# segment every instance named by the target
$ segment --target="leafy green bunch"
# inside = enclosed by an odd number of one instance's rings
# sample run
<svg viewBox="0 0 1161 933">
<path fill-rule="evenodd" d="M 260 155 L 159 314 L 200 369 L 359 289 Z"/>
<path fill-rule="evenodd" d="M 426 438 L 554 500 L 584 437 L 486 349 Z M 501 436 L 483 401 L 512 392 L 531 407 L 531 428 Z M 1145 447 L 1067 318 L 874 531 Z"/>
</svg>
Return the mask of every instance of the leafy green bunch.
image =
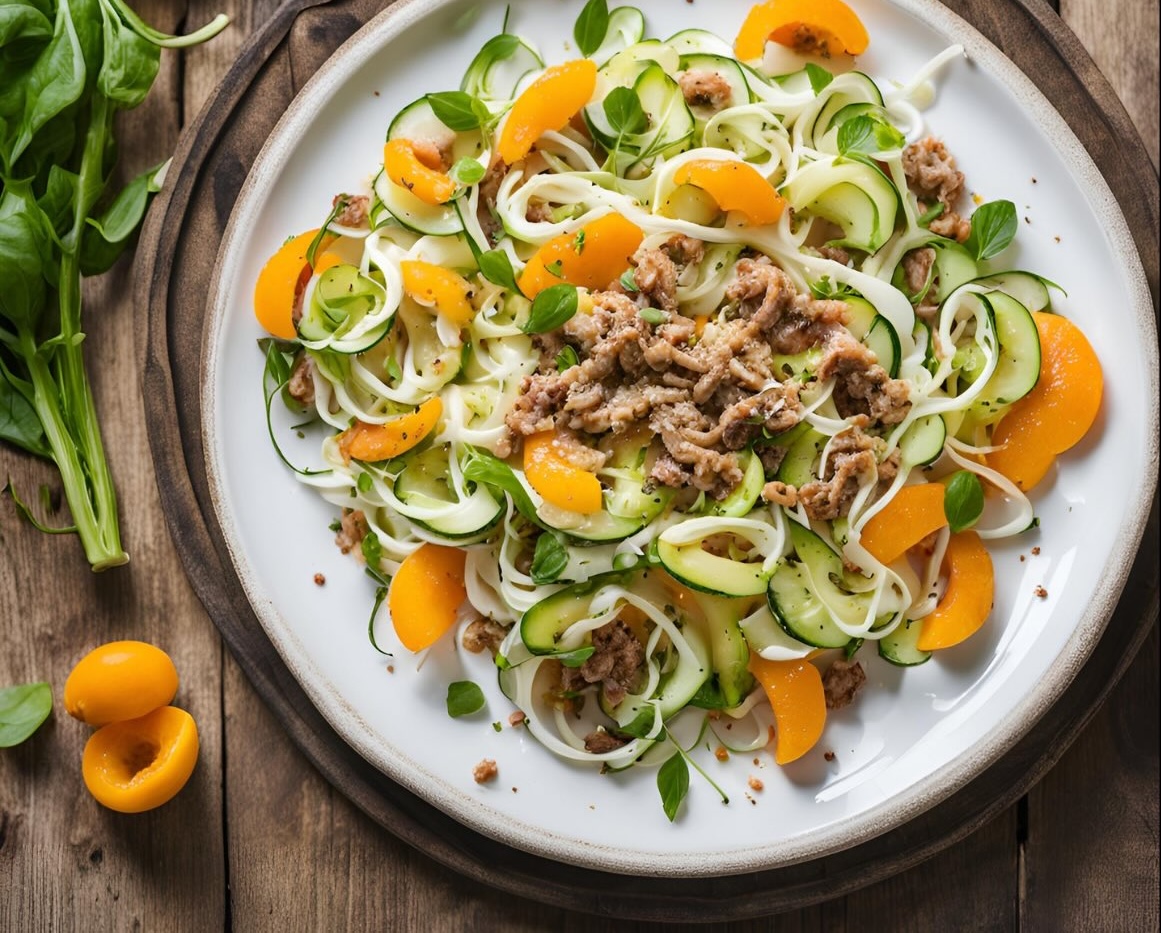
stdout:
<svg viewBox="0 0 1161 933">
<path fill-rule="evenodd" d="M 118 111 L 134 108 L 144 100 L 158 72 L 161 49 L 195 45 L 217 34 L 229 22 L 223 15 L 187 37 L 168 36 L 149 27 L 121 0 L 0 0 L 0 438 L 54 462 L 60 471 L 74 526 L 63 531 L 76 531 L 94 571 L 122 564 L 128 559 L 121 545 L 115 491 L 107 464 L 82 352 L 81 278 L 108 270 L 135 235 L 150 199 L 160 186 L 165 164 L 144 172 L 115 194 L 108 190 L 117 155 L 113 121 Z"/>
</svg>

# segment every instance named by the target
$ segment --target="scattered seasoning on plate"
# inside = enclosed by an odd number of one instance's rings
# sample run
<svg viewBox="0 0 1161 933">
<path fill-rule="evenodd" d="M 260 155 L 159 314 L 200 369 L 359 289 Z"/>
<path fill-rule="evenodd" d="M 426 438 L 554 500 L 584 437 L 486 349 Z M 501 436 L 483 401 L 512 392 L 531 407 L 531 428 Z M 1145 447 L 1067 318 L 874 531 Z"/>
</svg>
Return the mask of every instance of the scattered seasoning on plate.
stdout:
<svg viewBox="0 0 1161 933">
<path fill-rule="evenodd" d="M 1020 553 L 1019 558 L 1020 562 L 1025 562 L 1026 558 L 1025 559 L 1025 555 L 1021 554 Z"/>
<path fill-rule="evenodd" d="M 764 783 L 758 778 L 754 776 L 750 776 L 747 782 L 749 787 L 756 792 L 761 792 L 764 788 Z"/>
<path fill-rule="evenodd" d="M 1041 548 L 1038 546 L 1034 546 L 1031 550 L 1032 556 L 1039 556 L 1041 552 Z"/>
<path fill-rule="evenodd" d="M 485 758 L 474 767 L 472 772 L 474 780 L 478 784 L 483 784 L 491 781 L 498 775 L 498 768 L 495 759 Z"/>
<path fill-rule="evenodd" d="M 724 746 L 720 745 L 714 750 L 714 755 L 717 760 L 724 762 L 729 759 L 729 752 Z"/>
<path fill-rule="evenodd" d="M 832 762 L 836 760 L 836 756 L 834 752 L 829 750 L 824 753 L 824 759 L 828 762 Z"/>
<path fill-rule="evenodd" d="M 1035 588 L 1034 592 L 1037 597 L 1042 599 L 1048 597 L 1048 592 L 1046 588 L 1041 585 L 1039 585 Z"/>
<path fill-rule="evenodd" d="M 393 674 L 395 670 L 393 665 L 387 665 L 386 669 L 389 674 Z"/>
<path fill-rule="evenodd" d="M 322 587 L 326 582 L 326 577 L 321 573 L 314 573 L 313 580 L 316 585 Z"/>
</svg>

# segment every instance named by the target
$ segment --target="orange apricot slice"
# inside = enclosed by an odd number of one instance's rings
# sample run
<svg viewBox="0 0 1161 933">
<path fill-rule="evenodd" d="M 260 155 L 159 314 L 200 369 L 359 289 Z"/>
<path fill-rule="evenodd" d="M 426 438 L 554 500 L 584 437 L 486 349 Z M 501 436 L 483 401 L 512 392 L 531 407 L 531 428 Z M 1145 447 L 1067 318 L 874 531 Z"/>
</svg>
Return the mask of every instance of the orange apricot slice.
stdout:
<svg viewBox="0 0 1161 933">
<path fill-rule="evenodd" d="M 544 431 L 525 438 L 523 453 L 523 469 L 529 482 L 545 501 L 561 509 L 584 514 L 594 514 L 602 509 L 602 489 L 597 476 L 574 465 L 557 450 L 554 444 L 554 431 Z"/>
<path fill-rule="evenodd" d="M 776 726 L 775 761 L 782 766 L 800 758 L 816 745 L 824 729 L 826 718 L 826 702 L 821 676 L 817 667 L 805 659 L 789 660 L 767 660 L 752 652 L 748 668 L 762 686 L 773 709 Z"/>
<path fill-rule="evenodd" d="M 391 583 L 388 596 L 388 606 L 396 633 L 404 647 L 414 653 L 432 646 L 453 624 L 459 607 L 466 597 L 464 578 L 466 552 L 459 548 L 442 546 L 426 543 L 405 558 Z"/>
<path fill-rule="evenodd" d="M 422 403 L 414 412 L 399 416 L 381 424 L 368 423 L 358 420 L 349 428 L 340 434 L 338 440 L 339 449 L 345 460 L 355 459 L 367 462 L 378 462 L 396 457 L 418 445 L 435 427 L 442 415 L 442 401 L 437 395 Z"/>
<path fill-rule="evenodd" d="M 945 486 L 940 483 L 925 483 L 902 487 L 885 507 L 873 516 L 861 530 L 860 544 L 883 564 L 890 564 L 929 535 L 947 524 L 944 503 Z"/>
<path fill-rule="evenodd" d="M 1083 332 L 1068 319 L 1046 312 L 1032 312 L 1041 342 L 1041 370 L 1036 386 L 1026 395 L 1015 403 L 996 428 L 991 442 L 1000 449 L 986 455 L 986 463 L 1027 492 L 1043 479 L 1058 455 L 1078 443 L 1092 426 L 1099 411 L 1103 390 L 1103 378 L 1099 360 Z"/>
<path fill-rule="evenodd" d="M 994 573 L 991 558 L 977 533 L 969 530 L 951 535 L 943 563 L 949 577 L 947 588 L 934 611 L 923 619 L 917 648 L 922 651 L 932 651 L 953 646 L 967 639 L 981 627 L 991 612 L 994 594 Z"/>
<path fill-rule="evenodd" d="M 589 59 L 577 59 L 548 68 L 522 92 L 513 104 L 501 132 L 497 147 L 498 157 L 507 164 L 511 165 L 524 158 L 543 133 L 562 129 L 591 98 L 596 87 L 597 65 Z"/>
<path fill-rule="evenodd" d="M 138 813 L 155 808 L 169 801 L 185 786 L 195 767 L 199 749 L 197 726 L 188 712 L 171 706 L 162 706 L 139 718 L 110 723 L 95 731 L 86 744 L 82 760 L 82 775 L 87 788 L 96 800 L 107 808 L 123 813 Z"/>
<path fill-rule="evenodd" d="M 463 325 L 470 321 L 474 310 L 468 297 L 472 290 L 469 282 L 452 270 L 430 263 L 414 260 L 404 260 L 401 264 L 404 291 L 410 297 L 424 307 L 433 307 L 453 322 Z"/>
<path fill-rule="evenodd" d="M 751 226 L 775 223 L 783 213 L 785 201 L 753 166 L 739 161 L 712 159 L 695 159 L 684 163 L 675 171 L 674 182 L 679 185 L 691 184 L 707 192 L 723 211 L 738 211 L 745 214 Z"/>
<path fill-rule="evenodd" d="M 83 657 L 70 672 L 64 686 L 64 704 L 69 715 L 90 725 L 101 726 L 114 721 L 135 719 L 170 703 L 176 694 L 179 682 L 176 668 L 168 654 L 156 646 L 139 641 L 125 640 L 99 645 Z"/>
<path fill-rule="evenodd" d="M 416 198 L 430 205 L 440 205 L 452 199 L 457 189 L 456 183 L 445 173 L 428 165 L 420 158 L 412 141 L 398 138 L 387 142 L 384 148 L 384 169 L 389 179 L 394 183 L 409 190 Z"/>
<path fill-rule="evenodd" d="M 843 53 L 858 55 L 865 51 L 869 43 L 869 37 L 865 27 L 855 12 L 841 0 L 769 0 L 754 6 L 749 12 L 735 41 L 735 55 L 743 61 L 762 57 L 766 42 L 771 40 L 800 52 L 828 57 Z"/>
<path fill-rule="evenodd" d="M 533 298 L 546 288 L 564 282 L 594 290 L 606 288 L 629 267 L 630 259 L 642 242 L 644 234 L 640 228 L 619 214 L 607 214 L 585 225 L 577 231 L 555 237 L 540 247 L 527 263 L 518 280 L 519 289 L 529 298 Z"/>
<path fill-rule="evenodd" d="M 285 242 L 270 258 L 259 273 L 253 298 L 255 314 L 259 323 L 269 333 L 284 340 L 293 340 L 298 336 L 293 320 L 293 310 L 296 297 L 309 281 L 312 270 L 307 260 L 307 251 L 319 231 L 315 229 L 301 234 Z M 333 241 L 333 237 L 323 239 L 323 248 Z"/>
</svg>

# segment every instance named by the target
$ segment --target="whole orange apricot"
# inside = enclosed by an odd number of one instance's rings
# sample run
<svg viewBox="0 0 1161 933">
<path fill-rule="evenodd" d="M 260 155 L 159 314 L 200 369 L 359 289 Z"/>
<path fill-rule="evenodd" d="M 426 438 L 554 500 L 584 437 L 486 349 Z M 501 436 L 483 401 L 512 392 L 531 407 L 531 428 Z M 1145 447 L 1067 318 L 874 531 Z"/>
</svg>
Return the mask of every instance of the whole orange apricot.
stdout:
<svg viewBox="0 0 1161 933">
<path fill-rule="evenodd" d="M 111 723 L 94 732 L 85 746 L 82 764 L 83 777 L 88 790 L 98 802 L 115 811 L 127 813 L 143 812 L 168 802 L 185 786 L 195 767 L 199 749 L 198 731 L 192 716 L 184 710 L 164 705 L 139 718 Z"/>
<path fill-rule="evenodd" d="M 162 650 L 153 645 L 138 641 L 127 640 L 108 643 L 95 648 L 79 661 L 68 676 L 64 689 L 65 708 L 70 715 L 90 725 L 101 726 L 117 721 L 135 719 L 172 702 L 178 688 L 178 674 L 170 657 Z"/>
</svg>

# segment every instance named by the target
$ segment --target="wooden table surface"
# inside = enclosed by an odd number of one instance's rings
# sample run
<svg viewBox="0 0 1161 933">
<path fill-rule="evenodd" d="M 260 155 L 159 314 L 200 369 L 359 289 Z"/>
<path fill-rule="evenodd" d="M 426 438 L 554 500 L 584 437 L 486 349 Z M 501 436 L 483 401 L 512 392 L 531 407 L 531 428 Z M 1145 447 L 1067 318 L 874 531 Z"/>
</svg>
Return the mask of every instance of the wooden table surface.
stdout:
<svg viewBox="0 0 1161 933">
<path fill-rule="evenodd" d="M 136 340 L 144 308 L 131 307 L 132 263 L 127 260 L 85 290 L 88 357 L 111 463 L 118 484 L 130 566 L 91 575 L 75 539 L 42 535 L 19 520 L 10 500 L 0 501 L 0 617 L 4 630 L 0 685 L 47 679 L 58 698 L 53 717 L 24 746 L 0 751 L 0 931 L 67 930 L 605 930 L 612 922 L 514 898 L 458 877 L 372 823 L 316 774 L 249 687 L 187 583 L 160 510 L 142 411 Z M 1145 931 L 1158 929 L 1158 780 L 1159 641 L 1156 627 L 1127 674 L 1063 759 L 1022 800 L 974 834 L 911 871 L 833 901 L 773 918 L 720 925 L 722 930 L 1041 930 Z M 198 769 L 175 801 L 151 813 L 128 818 L 100 808 L 83 788 L 79 758 L 89 729 L 65 716 L 59 695 L 70 666 L 93 644 L 133 637 L 162 645 L 172 654 L 183 679 L 177 701 L 198 719 L 202 743 Z M 234 25 L 214 42 L 181 55 L 167 53 L 154 92 L 121 126 L 124 171 L 131 174 L 166 156 L 247 38 L 273 8 L 275 0 L 137 0 L 133 5 L 155 26 L 178 30 L 199 24 L 221 9 L 231 15 Z M 1117 91 L 1140 130 L 1156 170 L 1158 159 L 1158 0 L 1061 0 L 1058 9 Z M 52 470 L 6 447 L 0 449 L 0 473 L 30 498 L 41 484 L 60 486 Z M 651 929 L 654 924 L 626 922 L 617 929 Z"/>
</svg>

